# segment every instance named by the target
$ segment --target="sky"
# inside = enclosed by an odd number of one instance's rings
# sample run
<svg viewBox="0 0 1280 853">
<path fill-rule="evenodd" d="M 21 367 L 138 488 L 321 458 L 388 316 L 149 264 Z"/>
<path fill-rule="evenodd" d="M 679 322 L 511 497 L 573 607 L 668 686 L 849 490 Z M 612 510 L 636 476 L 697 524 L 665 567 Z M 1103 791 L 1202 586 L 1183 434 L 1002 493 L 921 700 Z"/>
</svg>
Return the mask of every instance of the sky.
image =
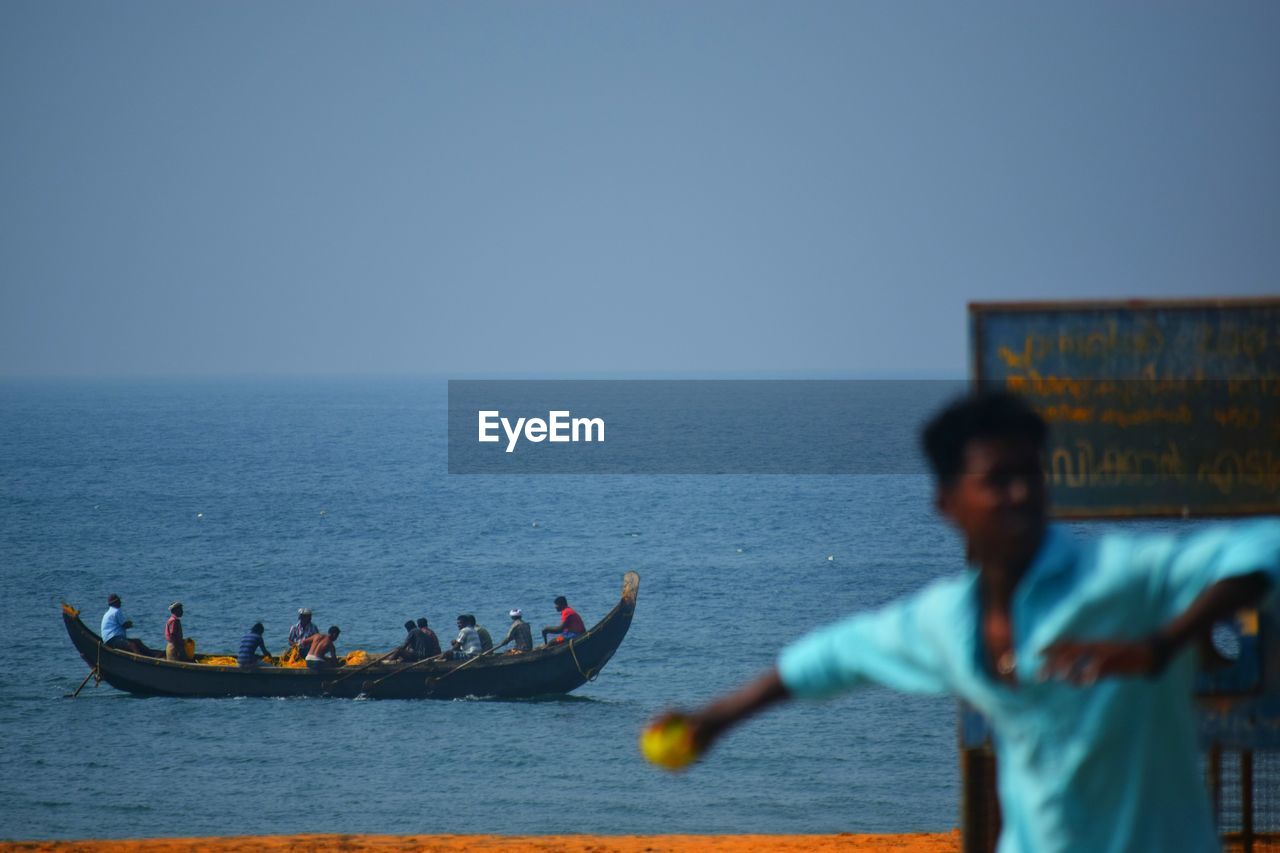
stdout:
<svg viewBox="0 0 1280 853">
<path fill-rule="evenodd" d="M 4 2 L 0 22 L 0 376 L 440 375 L 964 375 L 967 302 L 975 300 L 1276 295 L 1280 286 L 1280 3 L 1263 3 L 621 2 Z"/>
</svg>

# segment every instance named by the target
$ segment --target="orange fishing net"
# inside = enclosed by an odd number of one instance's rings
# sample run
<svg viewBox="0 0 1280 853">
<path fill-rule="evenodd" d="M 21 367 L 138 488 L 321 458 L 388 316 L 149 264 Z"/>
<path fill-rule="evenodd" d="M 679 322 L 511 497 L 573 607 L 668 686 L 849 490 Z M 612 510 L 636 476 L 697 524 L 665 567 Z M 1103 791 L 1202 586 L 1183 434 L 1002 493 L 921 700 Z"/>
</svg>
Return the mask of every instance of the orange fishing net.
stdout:
<svg viewBox="0 0 1280 853">
<path fill-rule="evenodd" d="M 305 657 L 297 647 L 290 647 L 289 651 L 279 658 L 264 657 L 262 664 L 286 668 L 302 668 L 306 666 Z M 356 666 L 366 664 L 369 660 L 368 654 L 362 650 L 354 650 L 346 655 L 345 659 L 339 658 L 341 664 L 348 666 Z M 203 665 L 233 666 L 238 664 L 235 656 L 206 656 L 201 658 L 197 662 Z"/>
</svg>

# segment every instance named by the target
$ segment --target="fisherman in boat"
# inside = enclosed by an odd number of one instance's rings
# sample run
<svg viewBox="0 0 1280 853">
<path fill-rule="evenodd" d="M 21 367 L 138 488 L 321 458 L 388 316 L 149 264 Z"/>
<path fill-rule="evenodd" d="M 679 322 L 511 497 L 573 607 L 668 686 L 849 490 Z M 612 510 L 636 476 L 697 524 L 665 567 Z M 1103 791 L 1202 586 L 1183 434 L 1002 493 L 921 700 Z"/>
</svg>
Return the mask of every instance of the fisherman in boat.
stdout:
<svg viewBox="0 0 1280 853">
<path fill-rule="evenodd" d="M 475 615 L 468 614 L 468 619 L 470 624 L 476 631 L 480 639 L 481 645 L 481 650 L 485 652 L 490 651 L 493 647 L 493 642 L 492 637 L 485 627 L 478 625 Z"/>
<path fill-rule="evenodd" d="M 340 628 L 336 626 L 330 626 L 326 634 L 316 633 L 305 641 L 307 650 L 305 661 L 308 669 L 316 670 L 337 667 L 339 663 L 336 653 L 336 640 L 340 634 Z"/>
<path fill-rule="evenodd" d="M 411 619 L 404 623 L 404 629 L 407 633 L 403 644 L 386 659 L 390 661 L 424 661 L 430 657 L 436 657 L 440 652 L 440 640 L 435 638 L 435 632 L 426 626 L 426 619 L 417 620 L 417 624 Z"/>
<path fill-rule="evenodd" d="M 554 605 L 560 615 L 561 621 L 559 625 L 547 626 L 542 629 L 542 636 L 544 645 L 548 644 L 548 635 L 558 635 L 553 643 L 561 643 L 573 639 L 586 631 L 583 620 L 569 604 L 564 596 L 558 596 L 554 601 Z"/>
<path fill-rule="evenodd" d="M 451 643 L 453 659 L 463 659 L 473 657 L 479 654 L 483 651 L 479 635 L 467 614 L 457 616 L 458 635 Z"/>
<path fill-rule="evenodd" d="M 101 623 L 101 637 L 103 644 L 111 648 L 126 651 L 145 656 L 158 657 L 160 653 L 147 647 L 141 640 L 127 638 L 127 629 L 133 628 L 133 624 L 121 610 L 122 602 L 117 593 L 110 593 L 107 600 L 108 606 Z"/>
<path fill-rule="evenodd" d="M 414 638 L 416 651 L 420 655 L 419 659 L 426 659 L 441 656 L 441 647 L 437 636 L 433 630 L 429 628 L 428 620 L 424 617 L 420 617 L 417 621 L 417 634 Z"/>
<path fill-rule="evenodd" d="M 264 625 L 259 622 L 253 625 L 249 631 L 241 638 L 237 659 L 238 666 L 245 668 L 255 667 L 260 663 L 256 652 L 260 649 L 264 658 L 270 658 L 271 656 L 264 643 Z"/>
<path fill-rule="evenodd" d="M 307 608 L 299 608 L 298 613 L 298 620 L 288 633 L 288 644 L 292 647 L 299 647 L 299 651 L 303 650 L 302 646 L 303 641 L 319 633 L 319 629 L 314 624 L 312 620 L 312 611 Z"/>
<path fill-rule="evenodd" d="M 389 662 L 406 661 L 416 661 L 421 659 L 416 652 L 414 645 L 414 636 L 417 632 L 417 626 L 413 620 L 407 620 L 404 624 L 407 633 L 404 642 L 386 658 Z"/>
<path fill-rule="evenodd" d="M 526 652 L 531 651 L 533 646 L 531 628 L 529 624 L 522 620 L 522 611 L 518 608 L 510 610 L 509 615 L 512 621 L 504 640 L 495 647 L 495 651 L 513 642 L 513 650 L 519 652 Z"/>
<path fill-rule="evenodd" d="M 188 661 L 189 659 L 186 653 L 184 637 L 181 620 L 184 612 L 183 603 L 175 602 L 169 606 L 170 616 L 166 623 L 164 631 L 166 644 L 165 659 L 172 661 Z"/>
<path fill-rule="evenodd" d="M 419 618 L 416 624 L 411 620 L 404 623 L 408 634 L 403 645 L 393 653 L 389 660 L 394 661 L 421 661 L 440 656 L 441 652 L 439 641 L 436 635 L 428 626 L 428 621 L 424 618 Z"/>
</svg>

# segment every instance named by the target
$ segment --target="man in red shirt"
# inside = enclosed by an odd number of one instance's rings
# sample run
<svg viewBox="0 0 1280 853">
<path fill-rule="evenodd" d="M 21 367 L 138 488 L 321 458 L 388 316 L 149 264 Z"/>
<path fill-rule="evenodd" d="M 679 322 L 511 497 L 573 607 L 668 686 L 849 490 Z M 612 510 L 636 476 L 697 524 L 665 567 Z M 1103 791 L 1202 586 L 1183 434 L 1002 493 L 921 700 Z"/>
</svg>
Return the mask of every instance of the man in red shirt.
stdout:
<svg viewBox="0 0 1280 853">
<path fill-rule="evenodd" d="M 167 660 L 176 661 L 187 661 L 184 638 L 181 621 L 184 610 L 181 602 L 174 602 L 169 609 L 171 614 L 165 626 L 164 633 L 166 644 L 166 651 L 165 656 Z"/>
<path fill-rule="evenodd" d="M 547 638 L 549 634 L 559 635 L 554 642 L 559 643 L 564 642 L 578 636 L 586 631 L 582 618 L 568 604 L 567 599 L 563 596 L 559 596 L 554 600 L 554 605 L 560 614 L 561 622 L 558 626 L 547 626 L 542 629 L 542 634 L 544 645 L 548 642 Z"/>
</svg>

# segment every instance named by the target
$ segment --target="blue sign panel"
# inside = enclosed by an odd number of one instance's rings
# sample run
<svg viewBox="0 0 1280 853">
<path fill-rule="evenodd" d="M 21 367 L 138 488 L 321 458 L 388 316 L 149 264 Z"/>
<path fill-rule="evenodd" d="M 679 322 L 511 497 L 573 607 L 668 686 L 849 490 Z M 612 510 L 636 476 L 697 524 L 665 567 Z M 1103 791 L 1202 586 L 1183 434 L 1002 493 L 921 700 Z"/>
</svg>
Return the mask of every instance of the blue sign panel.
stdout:
<svg viewBox="0 0 1280 853">
<path fill-rule="evenodd" d="M 1048 461 L 1055 514 L 1066 518 L 1280 514 L 1280 299 L 1218 301 L 972 304 L 969 309 L 974 379 L 1026 394 L 1052 427 Z"/>
</svg>

